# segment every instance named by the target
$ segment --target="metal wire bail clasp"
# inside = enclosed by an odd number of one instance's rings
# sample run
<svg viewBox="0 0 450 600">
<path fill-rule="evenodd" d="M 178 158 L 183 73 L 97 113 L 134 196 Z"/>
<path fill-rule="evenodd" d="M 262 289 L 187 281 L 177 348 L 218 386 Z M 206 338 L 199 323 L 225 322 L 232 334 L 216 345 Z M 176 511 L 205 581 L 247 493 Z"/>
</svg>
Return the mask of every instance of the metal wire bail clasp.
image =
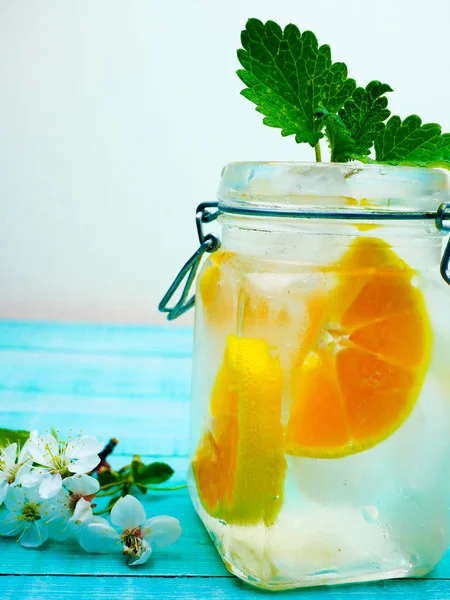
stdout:
<svg viewBox="0 0 450 600">
<path fill-rule="evenodd" d="M 444 222 L 450 218 L 450 203 L 445 203 L 440 206 L 437 212 L 436 225 L 439 231 L 450 232 L 450 222 Z M 442 277 L 446 283 L 450 285 L 450 239 L 447 244 L 441 261 L 440 272 Z"/>
<path fill-rule="evenodd" d="M 161 301 L 158 306 L 158 310 L 167 314 L 167 319 L 170 321 L 177 318 L 194 306 L 195 300 L 195 295 L 193 295 L 187 300 L 191 288 L 200 264 L 202 257 L 205 253 L 211 253 L 217 250 L 220 246 L 220 240 L 213 234 L 204 234 L 203 225 L 214 221 L 219 215 L 218 202 L 205 202 L 198 205 L 196 212 L 196 225 L 200 246 L 197 250 L 184 265 L 176 277 Z M 178 289 L 186 278 L 183 290 L 179 299 L 173 307 L 169 307 L 168 304 L 171 300 Z"/>
</svg>

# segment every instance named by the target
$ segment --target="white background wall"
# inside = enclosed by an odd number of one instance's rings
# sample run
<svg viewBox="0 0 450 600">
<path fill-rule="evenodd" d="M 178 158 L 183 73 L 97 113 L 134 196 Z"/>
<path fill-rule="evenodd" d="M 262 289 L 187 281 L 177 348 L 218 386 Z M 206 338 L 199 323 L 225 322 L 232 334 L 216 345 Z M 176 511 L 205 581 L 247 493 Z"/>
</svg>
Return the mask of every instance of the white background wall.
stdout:
<svg viewBox="0 0 450 600">
<path fill-rule="evenodd" d="M 377 77 L 397 90 L 390 98 L 390 108 L 404 117 L 415 111 L 426 121 L 437 121 L 450 132 L 450 0 L 269 0 L 0 0 L 0 318 L 56 319 L 119 322 L 163 322 L 155 307 L 178 268 L 196 246 L 193 212 L 198 202 L 214 199 L 222 164 L 234 160 L 313 160 L 313 149 L 296 145 L 292 138 L 282 139 L 278 131 L 266 128 L 250 103 L 238 94 L 242 86 L 234 72 L 238 66 L 235 54 L 241 30 L 249 16 L 297 24 L 301 30 L 312 29 L 322 43 L 330 43 L 334 60 L 344 60 L 360 86 Z"/>
</svg>

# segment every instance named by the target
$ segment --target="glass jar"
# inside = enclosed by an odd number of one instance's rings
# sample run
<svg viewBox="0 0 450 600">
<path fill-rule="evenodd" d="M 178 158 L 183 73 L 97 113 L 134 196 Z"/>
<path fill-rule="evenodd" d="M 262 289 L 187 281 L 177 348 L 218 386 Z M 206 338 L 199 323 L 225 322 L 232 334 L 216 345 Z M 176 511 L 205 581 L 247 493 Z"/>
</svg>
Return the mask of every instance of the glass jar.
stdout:
<svg viewBox="0 0 450 600">
<path fill-rule="evenodd" d="M 373 165 L 271 163 L 233 163 L 224 168 L 219 191 L 218 215 L 222 229 L 220 249 L 211 235 L 204 244 L 210 253 L 198 277 L 195 307 L 195 343 L 192 394 L 190 493 L 197 511 L 229 570 L 250 584 L 273 590 L 328 584 L 424 575 L 438 563 L 448 546 L 450 410 L 450 291 L 446 264 L 440 271 L 449 189 L 447 174 L 439 170 Z M 211 221 L 217 213 L 204 212 L 197 223 Z"/>
</svg>

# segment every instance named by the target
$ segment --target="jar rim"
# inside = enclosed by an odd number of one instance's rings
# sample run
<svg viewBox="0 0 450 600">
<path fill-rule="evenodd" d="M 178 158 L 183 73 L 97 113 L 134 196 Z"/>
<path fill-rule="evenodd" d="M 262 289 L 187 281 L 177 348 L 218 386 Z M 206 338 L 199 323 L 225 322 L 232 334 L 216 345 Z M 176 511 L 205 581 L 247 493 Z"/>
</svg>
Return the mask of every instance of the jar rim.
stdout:
<svg viewBox="0 0 450 600">
<path fill-rule="evenodd" d="M 224 167 L 218 192 L 219 209 L 225 212 L 239 212 L 251 209 L 268 210 L 275 216 L 279 213 L 284 215 L 307 210 L 329 210 L 341 212 L 360 210 L 374 210 L 388 213 L 402 211 L 413 213 L 436 211 L 440 205 L 450 201 L 450 184 L 449 175 L 445 170 L 412 166 L 397 166 L 380 164 L 344 163 L 270 162 L 254 161 L 250 162 L 231 162 Z"/>
</svg>

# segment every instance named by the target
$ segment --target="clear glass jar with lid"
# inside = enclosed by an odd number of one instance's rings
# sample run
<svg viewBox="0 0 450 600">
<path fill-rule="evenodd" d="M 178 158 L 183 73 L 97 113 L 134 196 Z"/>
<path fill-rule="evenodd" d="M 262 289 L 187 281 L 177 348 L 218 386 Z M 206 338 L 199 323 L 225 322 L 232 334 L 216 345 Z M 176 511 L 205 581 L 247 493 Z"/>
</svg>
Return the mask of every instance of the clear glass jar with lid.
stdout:
<svg viewBox="0 0 450 600">
<path fill-rule="evenodd" d="M 217 204 L 202 205 L 197 220 L 201 247 L 181 271 L 189 279 L 181 299 L 173 309 L 166 308 L 176 284 L 159 306 L 173 318 L 194 303 L 185 299 L 202 254 L 209 253 L 197 280 L 192 395 L 190 491 L 194 505 L 229 570 L 253 585 L 274 590 L 317 585 L 423 575 L 436 565 L 448 546 L 450 411 L 450 326 L 449 249 L 443 252 L 450 196 L 447 175 L 440 170 L 372 165 L 273 163 L 232 163 L 223 170 Z M 221 227 L 220 243 L 215 236 L 203 234 L 203 226 L 218 216 Z"/>
</svg>

